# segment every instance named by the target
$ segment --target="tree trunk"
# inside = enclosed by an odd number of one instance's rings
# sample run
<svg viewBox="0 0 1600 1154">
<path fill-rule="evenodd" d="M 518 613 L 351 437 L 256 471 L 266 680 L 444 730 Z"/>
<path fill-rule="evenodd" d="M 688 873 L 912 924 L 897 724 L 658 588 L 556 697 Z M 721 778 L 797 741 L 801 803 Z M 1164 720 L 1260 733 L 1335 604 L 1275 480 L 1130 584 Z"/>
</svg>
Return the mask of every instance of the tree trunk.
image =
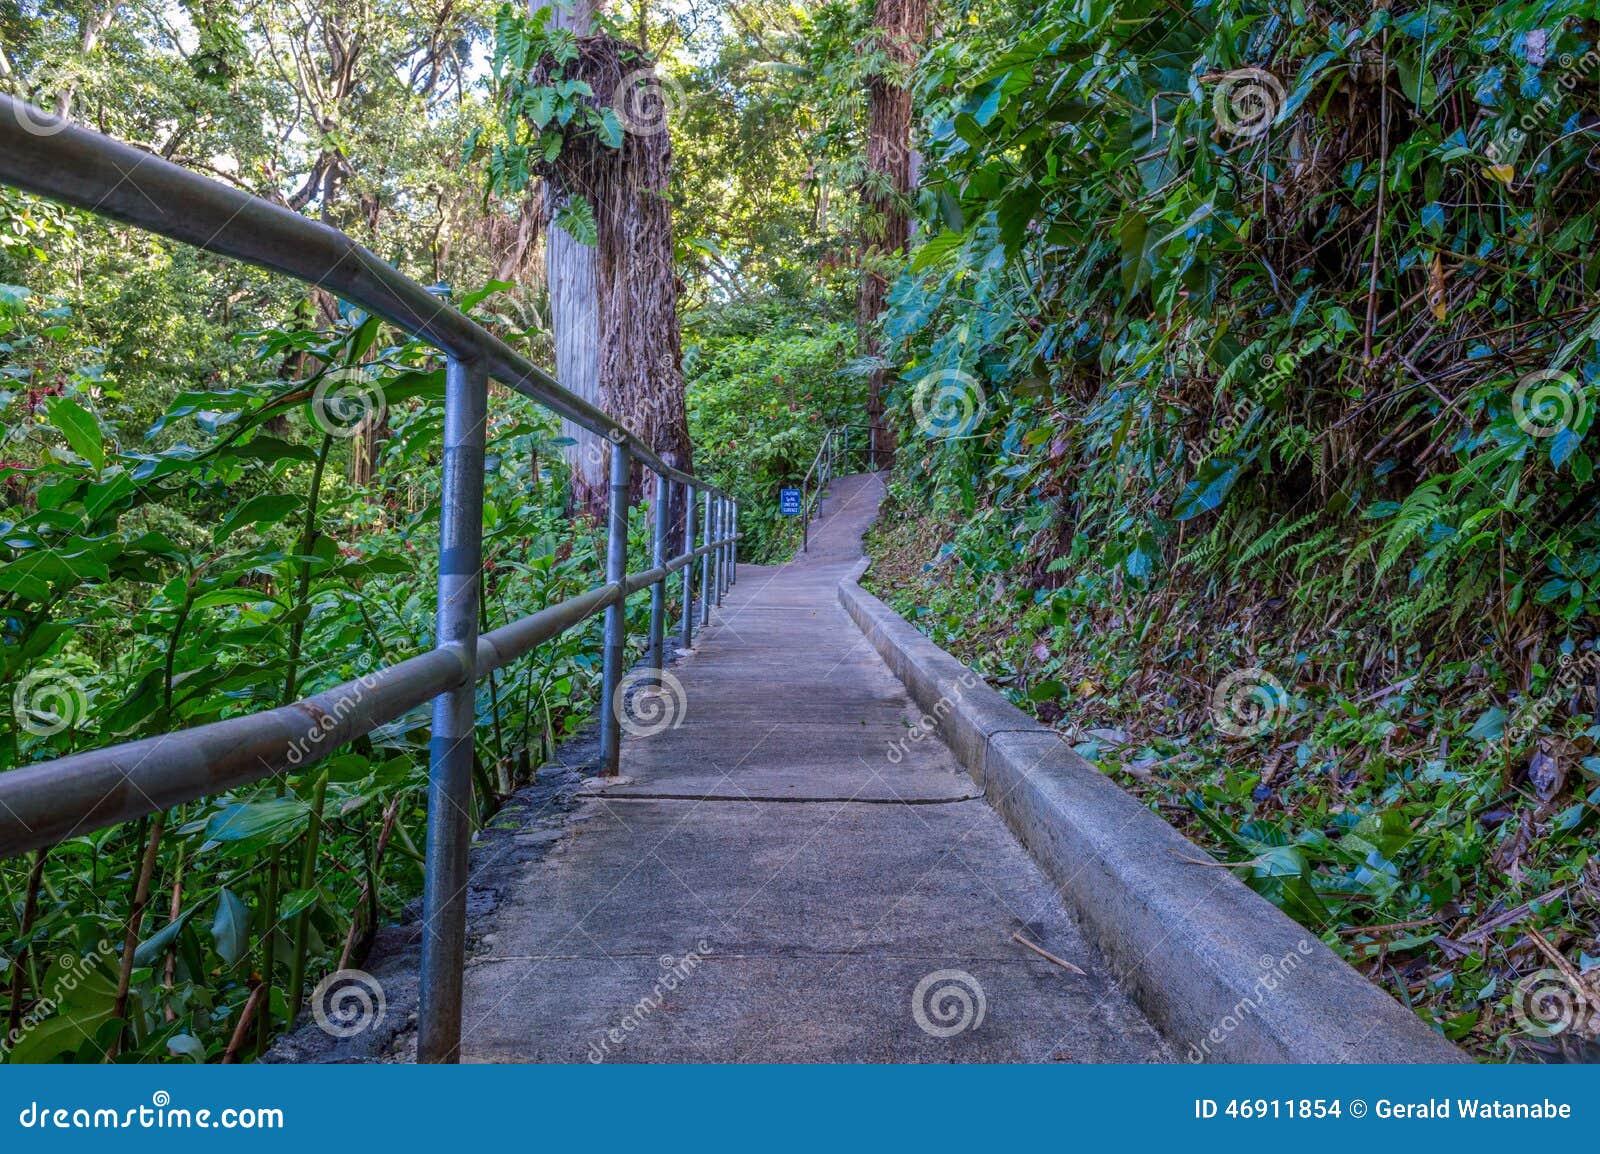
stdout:
<svg viewBox="0 0 1600 1154">
<path fill-rule="evenodd" d="M 596 249 L 579 243 L 553 221 L 570 193 L 553 179 L 543 201 L 546 223 L 546 277 L 556 358 L 556 378 L 563 387 L 592 403 L 600 404 L 599 301 L 595 275 Z M 563 419 L 560 434 L 573 442 L 563 450 L 570 471 L 572 508 L 600 520 L 606 506 L 606 455 L 602 437 Z M 552 24 L 586 37 L 599 7 L 597 0 L 574 0 L 569 11 L 558 4 L 552 8 Z M 540 0 L 529 0 L 530 13 L 544 6 Z"/>
<path fill-rule="evenodd" d="M 875 326 L 885 309 L 888 290 L 886 263 L 907 246 L 910 235 L 910 211 L 918 166 L 911 146 L 912 98 L 909 77 L 926 35 L 929 0 L 876 0 L 874 36 L 891 62 L 890 67 L 871 76 L 868 93 L 868 122 L 861 253 L 861 268 L 857 314 L 859 347 L 864 355 L 875 357 L 882 352 Z M 868 385 L 868 421 L 880 455 L 892 448 L 882 419 L 887 372 L 882 366 L 873 368 Z"/>
<path fill-rule="evenodd" d="M 603 406 L 599 385 L 599 327 L 598 296 L 595 278 L 595 249 L 572 238 L 565 230 L 551 222 L 546 236 L 546 268 L 552 327 L 555 341 L 557 381 L 570 391 L 591 402 Z M 574 442 L 563 449 L 571 476 L 571 498 L 574 511 L 583 510 L 600 519 L 606 506 L 606 464 L 604 439 L 563 418 L 560 435 Z"/>
<path fill-rule="evenodd" d="M 116 3 L 109 2 L 88 6 L 81 19 L 80 40 L 79 46 L 80 60 L 79 67 L 86 70 L 90 67 L 90 59 L 97 50 L 102 37 L 115 15 Z M 55 113 L 63 119 L 71 119 L 78 86 L 79 75 L 74 72 L 67 75 L 57 89 Z"/>
<path fill-rule="evenodd" d="M 676 273 L 670 195 L 671 148 L 665 120 L 672 111 L 660 89 L 645 81 L 633 86 L 634 98 L 620 96 L 626 78 L 649 70 L 649 64 L 623 58 L 613 81 L 609 66 L 604 74 L 611 87 L 595 91 L 617 93 L 619 103 L 632 108 L 638 128 L 626 132 L 611 181 L 597 186 L 598 282 L 600 293 L 600 384 L 605 407 L 638 433 L 667 463 L 686 470 L 693 464 L 688 433 L 678 306 L 681 285 Z M 634 494 L 638 497 L 641 474 L 634 473 Z M 617 58 L 607 53 L 602 59 L 609 65 Z"/>
<path fill-rule="evenodd" d="M 594 213 L 597 244 L 582 251 L 593 263 L 557 265 L 557 246 L 579 247 L 556 228 L 549 231 L 552 309 L 555 315 L 559 374 L 570 389 L 574 380 L 561 354 L 592 356 L 597 387 L 592 400 L 635 432 L 670 465 L 691 469 L 678 311 L 680 286 L 675 269 L 669 186 L 671 150 L 666 121 L 671 112 L 670 94 L 661 88 L 648 59 L 636 48 L 605 34 L 580 38 L 578 57 L 565 66 L 546 61 L 543 66 L 587 83 L 601 107 L 612 107 L 624 128 L 621 148 L 608 146 L 589 128 L 570 129 L 556 162 L 542 169 L 554 199 L 563 189 L 584 197 Z M 582 468 L 595 470 L 595 511 L 604 507 L 601 480 L 607 475 L 609 446 L 604 438 L 593 438 L 601 451 L 579 453 Z M 557 268 L 570 277 L 591 275 L 587 296 L 571 281 L 558 293 Z M 644 474 L 634 471 L 633 494 L 639 496 Z M 683 511 L 673 509 L 674 524 Z"/>
</svg>

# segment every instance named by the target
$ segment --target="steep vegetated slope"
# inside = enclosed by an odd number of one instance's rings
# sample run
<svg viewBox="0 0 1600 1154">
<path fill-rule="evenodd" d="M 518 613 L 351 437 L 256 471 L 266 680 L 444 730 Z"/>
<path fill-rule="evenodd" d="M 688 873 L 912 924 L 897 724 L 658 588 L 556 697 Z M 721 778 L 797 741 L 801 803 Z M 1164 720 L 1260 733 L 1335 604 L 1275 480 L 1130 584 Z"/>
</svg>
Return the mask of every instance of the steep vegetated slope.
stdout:
<svg viewBox="0 0 1600 1154">
<path fill-rule="evenodd" d="M 1599 313 L 1595 256 L 1600 51 L 1591 9 L 1582 3 L 1050 3 L 1033 9 L 976 2 L 951 15 L 920 70 L 927 121 L 920 241 L 893 292 L 885 353 L 903 368 L 894 403 L 903 446 L 873 573 L 882 593 L 1301 921 L 1448 1035 L 1488 1058 L 1593 1056 L 1597 980 L 1595 832 L 1600 665 L 1594 646 L 1600 515 L 1591 433 Z"/>
</svg>

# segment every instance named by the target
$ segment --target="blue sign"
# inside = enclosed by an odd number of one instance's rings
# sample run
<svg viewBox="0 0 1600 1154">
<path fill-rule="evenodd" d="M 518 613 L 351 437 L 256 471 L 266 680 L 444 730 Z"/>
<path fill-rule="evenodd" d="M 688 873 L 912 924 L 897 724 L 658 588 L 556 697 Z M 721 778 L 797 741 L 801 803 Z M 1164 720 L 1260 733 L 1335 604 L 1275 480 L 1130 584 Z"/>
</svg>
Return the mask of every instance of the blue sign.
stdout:
<svg viewBox="0 0 1600 1154">
<path fill-rule="evenodd" d="M 780 514 L 787 516 L 795 516 L 801 513 L 802 496 L 800 488 L 781 488 L 780 493 Z"/>
</svg>

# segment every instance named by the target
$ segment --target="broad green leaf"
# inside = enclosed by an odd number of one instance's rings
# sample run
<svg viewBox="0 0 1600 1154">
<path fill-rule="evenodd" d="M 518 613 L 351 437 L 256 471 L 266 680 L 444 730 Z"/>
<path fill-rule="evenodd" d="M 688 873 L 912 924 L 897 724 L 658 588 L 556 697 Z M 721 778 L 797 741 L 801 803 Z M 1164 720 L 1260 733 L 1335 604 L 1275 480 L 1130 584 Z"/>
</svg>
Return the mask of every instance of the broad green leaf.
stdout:
<svg viewBox="0 0 1600 1154">
<path fill-rule="evenodd" d="M 215 454 L 216 460 L 249 460 L 271 465 L 283 460 L 312 461 L 316 460 L 316 452 L 309 446 L 294 444 L 271 436 L 258 436 L 249 441 L 226 446 Z"/>
<path fill-rule="evenodd" d="M 52 1061 L 65 1054 L 75 1054 L 88 1042 L 95 1039 L 101 1026 L 113 1019 L 117 983 L 105 967 L 115 962 L 115 958 L 83 958 L 75 954 L 64 954 L 56 959 L 45 975 L 43 985 L 46 990 L 59 991 L 57 1011 L 25 1033 L 9 1055 L 10 1064 L 32 1064 Z"/>
<path fill-rule="evenodd" d="M 138 944 L 134 956 L 134 967 L 142 967 L 152 965 L 166 952 L 182 931 L 193 911 L 192 907 L 182 913 L 153 936 Z"/>
<path fill-rule="evenodd" d="M 1232 458 L 1215 458 L 1205 461 L 1173 506 L 1172 516 L 1175 520 L 1183 521 L 1211 511 L 1219 507 L 1242 472 L 1244 461 Z"/>
<path fill-rule="evenodd" d="M 349 339 L 349 345 L 345 359 L 346 367 L 353 366 L 362 360 L 378 336 L 380 329 L 380 319 L 370 315 L 355 331 Z"/>
<path fill-rule="evenodd" d="M 242 589 L 218 589 L 203 594 L 195 598 L 191 604 L 191 608 L 200 609 L 231 605 L 251 605 L 271 600 L 258 590 Z"/>
<path fill-rule="evenodd" d="M 1140 532 L 1124 560 L 1125 568 L 1129 575 L 1140 580 L 1147 580 L 1153 572 L 1160 555 L 1158 545 L 1154 537 L 1148 532 Z"/>
<path fill-rule="evenodd" d="M 942 263 L 958 252 L 965 241 L 964 234 L 946 230 L 924 242 L 917 250 L 911 264 L 911 271 L 918 272 Z"/>
<path fill-rule="evenodd" d="M 249 948 L 250 914 L 243 902 L 227 888 L 222 888 L 218 895 L 218 903 L 211 929 L 218 953 L 226 965 L 233 965 L 246 955 Z"/>
<path fill-rule="evenodd" d="M 123 468 L 115 467 L 105 479 L 91 484 L 84 489 L 83 500 L 86 514 L 93 520 L 97 520 L 134 493 L 135 485 L 132 476 Z"/>
<path fill-rule="evenodd" d="M 462 312 L 469 312 L 490 296 L 502 292 L 513 291 L 516 287 L 514 283 L 498 280 L 490 280 L 480 288 L 466 294 L 461 298 L 460 307 Z"/>
<path fill-rule="evenodd" d="M 1485 742 L 1499 739 L 1503 734 L 1508 715 L 1506 709 L 1496 706 L 1487 709 L 1477 718 L 1466 735 L 1471 739 Z"/>
<path fill-rule="evenodd" d="M 321 896 L 320 890 L 315 887 L 302 890 L 291 891 L 282 896 L 277 915 L 280 920 L 290 918 L 315 905 Z"/>
<path fill-rule="evenodd" d="M 10 1052 L 8 1060 L 11 1065 L 27 1065 L 51 1062 L 65 1055 L 74 1055 L 87 1043 L 95 1038 L 100 1027 L 114 1017 L 114 1001 L 85 1006 L 65 1005 L 26 1032 Z"/>
<path fill-rule="evenodd" d="M 36 576 L 17 563 L 0 567 L 0 593 L 13 593 L 31 602 L 40 603 L 49 599 L 50 588 L 47 582 Z"/>
<path fill-rule="evenodd" d="M 64 396 L 51 398 L 48 409 L 50 423 L 59 430 L 75 453 L 91 463 L 98 473 L 104 468 L 105 460 L 103 439 L 97 419 L 74 399 Z"/>
<path fill-rule="evenodd" d="M 264 525 L 277 523 L 304 507 L 304 498 L 294 494 L 264 494 L 249 499 L 227 515 L 214 533 L 215 544 L 220 546 L 236 531 L 246 525 Z"/>
<path fill-rule="evenodd" d="M 183 1057 L 195 1063 L 205 1063 L 207 1056 L 206 1048 L 203 1043 L 193 1035 L 184 1033 L 168 1038 L 166 1044 L 169 1051 L 175 1056 Z"/>
<path fill-rule="evenodd" d="M 592 207 L 582 196 L 574 195 L 568 198 L 558 214 L 555 222 L 575 240 L 588 247 L 594 247 L 598 238 L 597 225 Z"/>
<path fill-rule="evenodd" d="M 237 841 L 259 836 L 275 836 L 280 840 L 304 822 L 309 812 L 309 806 L 298 800 L 285 798 L 266 800 L 229 806 L 212 817 L 206 825 L 206 838 L 217 841 Z"/>
</svg>

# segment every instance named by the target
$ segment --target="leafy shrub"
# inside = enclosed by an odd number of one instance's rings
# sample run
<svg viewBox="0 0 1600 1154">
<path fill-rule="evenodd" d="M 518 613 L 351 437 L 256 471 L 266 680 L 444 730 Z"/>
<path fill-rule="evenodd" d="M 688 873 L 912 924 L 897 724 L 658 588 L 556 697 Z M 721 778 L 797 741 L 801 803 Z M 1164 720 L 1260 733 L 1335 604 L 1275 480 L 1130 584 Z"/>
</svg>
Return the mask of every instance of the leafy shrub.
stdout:
<svg viewBox="0 0 1600 1154">
<path fill-rule="evenodd" d="M 1523 926 L 1538 927 L 1578 963 L 1592 937 L 1582 899 L 1592 873 L 1593 679 L 1560 680 L 1593 649 L 1599 558 L 1590 433 L 1599 360 L 1591 246 L 1600 187 L 1588 160 L 1595 117 L 1596 26 L 1584 4 L 1272 5 L 1246 0 L 1178 8 L 1137 1 L 1092 7 L 1047 2 L 1023 14 L 972 3 L 970 34 L 938 44 L 923 63 L 920 95 L 929 115 L 921 245 L 896 287 L 884 330 L 905 370 L 897 393 L 903 516 L 944 519 L 922 571 L 901 566 L 897 599 L 931 631 L 983 662 L 995 679 L 1239 868 L 1241 875 L 1463 1041 L 1498 1054 L 1519 1046 L 1507 1011 L 1516 979 L 1548 962 Z M 1219 730 L 1210 697 L 1232 670 L 1271 675 L 1260 702 L 1275 724 L 1243 741 Z M 951 429 L 926 419 L 939 391 L 972 416 Z M 1513 930 L 1442 942 L 1520 908 Z"/>
<path fill-rule="evenodd" d="M 684 353 L 691 438 L 707 463 L 711 480 L 742 497 L 740 531 L 748 535 L 741 548 L 753 564 L 771 560 L 798 542 L 793 520 L 778 514 L 778 489 L 801 484 L 828 428 L 865 421 L 864 401 L 856 384 L 840 372 L 854 352 L 854 327 L 842 321 L 813 320 L 806 310 L 774 301 L 761 305 L 727 308 L 700 324 Z"/>
<path fill-rule="evenodd" d="M 6 536 L 0 560 L 0 671 L 18 694 L 0 735 L 0 769 L 278 706 L 419 653 L 433 645 L 443 368 L 434 352 L 409 341 L 386 345 L 383 326 L 357 314 L 336 331 L 270 330 L 251 337 L 257 371 L 248 381 L 180 393 L 141 442 L 98 412 L 113 400 L 98 373 L 77 369 L 40 382 L 16 354 L 29 337 L 58 322 L 12 291 L 7 308 L 16 391 L 3 396 L 12 433 L 0 482 Z M 345 966 L 421 886 L 430 714 L 424 706 L 300 772 L 185 805 L 152 819 L 83 834 L 30 858 L 0 860 L 0 880 L 14 915 L 0 941 L 11 1061 L 96 1060 L 110 1050 L 128 1057 L 219 1059 L 250 1006 L 258 1027 L 240 1036 L 236 1057 L 256 1054 L 322 973 Z M 483 626 L 494 628 L 597 585 L 604 577 L 594 530 L 564 518 L 561 485 L 533 469 L 555 421 L 522 397 L 496 393 L 491 408 L 484 517 Z M 591 710 L 599 669 L 598 620 L 553 640 L 479 686 L 474 821 L 479 824 Z M 378 475 L 371 485 L 352 485 L 330 461 L 349 449 L 326 414 L 340 391 L 383 419 Z M 53 994 L 68 968 L 88 974 L 65 1001 Z M 302 380 L 273 372 L 294 356 L 313 368 Z M 643 626 L 643 598 L 634 599 L 632 625 Z M 638 517 L 634 557 L 642 557 L 644 525 Z"/>
</svg>

